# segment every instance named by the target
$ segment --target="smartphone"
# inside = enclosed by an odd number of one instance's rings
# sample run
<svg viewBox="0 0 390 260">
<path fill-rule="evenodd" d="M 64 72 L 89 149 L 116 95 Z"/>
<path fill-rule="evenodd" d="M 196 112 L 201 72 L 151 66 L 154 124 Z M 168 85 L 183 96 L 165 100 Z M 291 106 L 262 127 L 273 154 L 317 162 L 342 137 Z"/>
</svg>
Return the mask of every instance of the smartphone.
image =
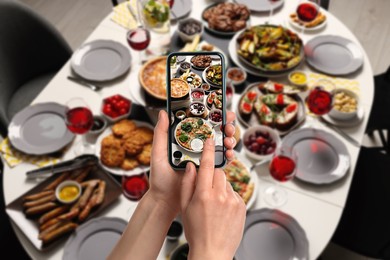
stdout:
<svg viewBox="0 0 390 260">
<path fill-rule="evenodd" d="M 167 110 L 170 117 L 170 122 L 168 144 L 168 159 L 172 167 L 179 170 L 185 168 L 187 162 L 192 161 L 198 168 L 203 149 L 204 143 L 208 138 L 213 138 L 215 142 L 215 167 L 219 168 L 224 166 L 226 162 L 225 152 L 223 127 L 226 121 L 226 84 L 225 61 L 223 55 L 218 52 L 179 52 L 171 53 L 167 58 Z"/>
</svg>

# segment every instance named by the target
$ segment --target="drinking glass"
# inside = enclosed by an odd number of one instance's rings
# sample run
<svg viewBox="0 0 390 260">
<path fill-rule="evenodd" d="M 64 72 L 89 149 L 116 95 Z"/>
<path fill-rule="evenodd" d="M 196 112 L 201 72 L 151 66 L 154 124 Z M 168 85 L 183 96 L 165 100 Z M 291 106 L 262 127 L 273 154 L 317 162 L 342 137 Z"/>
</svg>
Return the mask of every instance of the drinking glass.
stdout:
<svg viewBox="0 0 390 260">
<path fill-rule="evenodd" d="M 267 23 L 270 24 L 271 24 L 271 19 L 273 15 L 274 9 L 274 3 L 278 1 L 281 1 L 279 0 L 268 0 L 270 5 L 270 11 Z"/>
<path fill-rule="evenodd" d="M 136 174 L 129 172 L 125 172 L 122 177 L 122 191 L 124 196 L 128 199 L 132 201 L 139 201 L 148 190 L 149 188 L 149 184 L 147 174 L 148 173 L 144 172 Z"/>
<path fill-rule="evenodd" d="M 170 37 L 170 6 L 167 0 L 137 0 L 137 7 L 140 21 L 143 25 L 150 33 L 150 44 L 148 48 L 148 53 L 152 56 L 158 56 L 165 55 L 169 52 L 171 35 Z"/>
<path fill-rule="evenodd" d="M 301 30 L 302 35 L 304 34 L 305 26 L 304 24 L 312 21 L 315 20 L 319 13 L 320 5 L 320 0 L 300 0 L 298 3 L 296 11 L 298 19 L 303 23 L 302 28 L 302 32 Z"/>
<path fill-rule="evenodd" d="M 277 183 L 266 188 L 264 198 L 266 203 L 272 207 L 276 208 L 281 206 L 285 204 L 288 200 L 287 193 L 281 186 L 280 188 L 279 182 L 285 182 L 291 180 L 295 176 L 296 172 L 296 166 L 298 161 L 298 157 L 295 151 L 291 148 L 284 147 L 282 146 L 276 150 L 273 156 L 269 165 L 269 170 L 270 174 L 277 182 Z"/>
<path fill-rule="evenodd" d="M 132 29 L 130 29 L 127 33 L 126 38 L 129 45 L 132 49 L 138 52 L 139 56 L 139 63 L 142 64 L 143 62 L 144 57 L 143 53 L 145 49 L 149 46 L 151 38 L 150 32 L 145 27 L 142 23 L 138 12 L 138 16 L 135 10 L 133 8 L 131 4 L 129 4 L 128 7 L 131 14 L 136 22 L 136 28 Z M 133 28 L 132 20 L 129 20 L 129 28 Z"/>
<path fill-rule="evenodd" d="M 85 138 L 85 134 L 92 128 L 94 120 L 93 115 L 89 107 L 85 101 L 81 98 L 71 98 L 66 104 L 66 113 L 65 122 L 67 127 L 72 133 L 82 135 L 82 141 L 76 144 L 74 150 L 76 155 L 87 154 L 94 153 L 93 145 L 88 143 Z"/>
</svg>

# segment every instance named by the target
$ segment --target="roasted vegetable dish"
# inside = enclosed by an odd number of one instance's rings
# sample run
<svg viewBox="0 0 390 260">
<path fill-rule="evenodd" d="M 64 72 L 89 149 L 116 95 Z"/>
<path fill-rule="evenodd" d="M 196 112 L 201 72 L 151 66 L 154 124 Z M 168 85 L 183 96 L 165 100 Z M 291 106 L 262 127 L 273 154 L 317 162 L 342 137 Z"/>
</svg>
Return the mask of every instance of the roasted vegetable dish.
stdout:
<svg viewBox="0 0 390 260">
<path fill-rule="evenodd" d="M 241 33 L 237 39 L 237 53 L 239 57 L 253 67 L 264 70 L 273 71 L 278 71 L 291 68 L 299 64 L 302 58 L 301 56 L 302 48 L 302 41 L 296 34 L 289 30 L 280 26 L 264 25 L 259 25 L 249 28 Z"/>
</svg>

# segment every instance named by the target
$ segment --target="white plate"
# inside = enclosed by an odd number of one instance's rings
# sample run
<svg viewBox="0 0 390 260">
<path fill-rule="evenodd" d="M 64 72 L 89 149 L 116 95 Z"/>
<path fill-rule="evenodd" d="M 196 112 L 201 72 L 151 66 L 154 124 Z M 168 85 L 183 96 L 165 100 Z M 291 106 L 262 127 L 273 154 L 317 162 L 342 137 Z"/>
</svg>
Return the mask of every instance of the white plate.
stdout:
<svg viewBox="0 0 390 260">
<path fill-rule="evenodd" d="M 347 120 L 338 120 L 333 118 L 327 114 L 321 117 L 324 119 L 324 120 L 333 125 L 340 127 L 345 127 L 345 128 L 349 127 L 353 127 L 358 125 L 363 121 L 364 117 L 364 111 L 363 107 L 359 107 L 357 113 L 357 115 L 351 119 Z"/>
<path fill-rule="evenodd" d="M 127 223 L 124 219 L 116 218 L 101 217 L 99 218 L 93 219 L 78 227 L 75 231 L 69 238 L 64 248 L 63 260 L 72 260 L 95 259 L 106 259 L 119 240 L 127 225 Z"/>
<path fill-rule="evenodd" d="M 249 9 L 254 12 L 267 12 L 271 10 L 271 7 L 274 11 L 279 8 L 284 4 L 284 0 L 280 0 L 272 2 L 269 0 L 234 0 L 234 2 L 246 5 L 248 8 Z"/>
<path fill-rule="evenodd" d="M 75 73 L 87 80 L 98 81 L 106 81 L 114 79 L 122 75 L 129 70 L 131 63 L 131 57 L 129 49 L 123 45 L 121 43 L 109 40 L 96 40 L 83 45 L 72 55 L 71 62 L 71 66 Z"/>
<path fill-rule="evenodd" d="M 101 143 L 103 139 L 104 138 L 112 133 L 111 127 L 109 127 L 105 129 L 105 130 L 98 138 L 96 142 L 96 146 L 95 155 L 99 158 L 99 162 L 102 167 L 107 171 L 115 175 L 117 175 L 121 176 L 125 174 L 132 174 L 136 175 L 150 170 L 150 166 L 142 165 L 139 166 L 132 170 L 125 170 L 118 167 L 112 168 L 114 167 L 108 167 L 103 164 L 100 159 Z M 147 127 L 151 129 L 152 130 L 154 130 L 154 128 L 151 124 L 144 122 L 135 120 L 131 120 L 136 124 L 137 127 Z"/>
<path fill-rule="evenodd" d="M 250 173 L 251 177 L 250 183 L 254 183 L 254 188 L 253 193 L 251 197 L 246 205 L 247 210 L 250 210 L 253 206 L 257 198 L 258 194 L 259 187 L 259 182 L 258 177 L 256 171 L 253 170 L 251 173 L 249 170 L 249 166 L 253 164 L 246 158 L 246 157 L 239 153 L 235 152 L 235 154 L 236 158 L 244 164 L 249 173 Z"/>
<path fill-rule="evenodd" d="M 184 121 L 189 118 L 195 118 L 193 117 L 188 117 L 184 119 L 177 124 L 174 131 L 174 137 L 177 144 L 179 146 L 183 149 L 190 152 L 195 153 L 201 153 L 203 151 L 203 147 L 201 150 L 197 151 L 191 150 L 182 146 L 177 139 L 176 133 L 178 128 L 181 127 L 181 126 L 183 122 Z M 203 121 L 203 123 L 207 125 L 211 128 L 213 137 L 215 141 L 216 135 L 214 128 L 209 121 L 199 117 L 198 119 L 204 120 Z M 206 109 L 206 106 L 205 107 Z"/>
<path fill-rule="evenodd" d="M 303 30 L 306 32 L 314 32 L 318 31 L 322 29 L 326 26 L 328 18 L 326 17 L 325 21 L 324 21 L 320 24 L 314 27 L 306 28 Z M 293 21 L 293 19 L 289 16 L 287 19 L 290 25 L 299 31 L 299 34 L 302 30 L 302 26 Z M 326 13 L 321 9 L 320 13 L 321 11 L 324 15 Z"/>
</svg>

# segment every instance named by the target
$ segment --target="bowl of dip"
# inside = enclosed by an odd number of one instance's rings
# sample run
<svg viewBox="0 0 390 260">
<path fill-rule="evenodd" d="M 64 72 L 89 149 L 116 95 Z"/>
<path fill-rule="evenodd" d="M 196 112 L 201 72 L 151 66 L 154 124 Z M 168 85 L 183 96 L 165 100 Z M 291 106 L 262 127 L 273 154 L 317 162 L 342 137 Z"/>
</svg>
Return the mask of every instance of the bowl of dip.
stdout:
<svg viewBox="0 0 390 260">
<path fill-rule="evenodd" d="M 57 186 L 55 193 L 57 200 L 65 204 L 70 204 L 74 202 L 80 197 L 82 189 L 81 186 L 78 182 L 71 180 L 67 180 L 62 182 Z"/>
<path fill-rule="evenodd" d="M 308 76 L 306 72 L 302 71 L 294 71 L 290 73 L 288 77 L 290 83 L 297 86 L 303 87 L 307 86 L 308 80 Z"/>
</svg>

